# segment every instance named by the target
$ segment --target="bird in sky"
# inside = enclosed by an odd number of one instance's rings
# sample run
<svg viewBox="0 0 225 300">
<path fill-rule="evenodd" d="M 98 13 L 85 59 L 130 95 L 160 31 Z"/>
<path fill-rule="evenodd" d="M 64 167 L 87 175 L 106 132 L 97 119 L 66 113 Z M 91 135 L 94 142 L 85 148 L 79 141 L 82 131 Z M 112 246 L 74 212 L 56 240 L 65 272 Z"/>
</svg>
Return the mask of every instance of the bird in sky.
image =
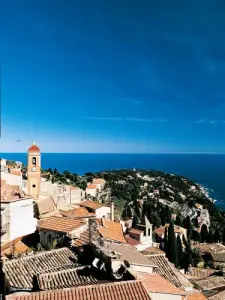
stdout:
<svg viewBox="0 0 225 300">
<path fill-rule="evenodd" d="M 17 144 L 19 142 L 21 142 L 21 140 L 17 140 Z"/>
</svg>

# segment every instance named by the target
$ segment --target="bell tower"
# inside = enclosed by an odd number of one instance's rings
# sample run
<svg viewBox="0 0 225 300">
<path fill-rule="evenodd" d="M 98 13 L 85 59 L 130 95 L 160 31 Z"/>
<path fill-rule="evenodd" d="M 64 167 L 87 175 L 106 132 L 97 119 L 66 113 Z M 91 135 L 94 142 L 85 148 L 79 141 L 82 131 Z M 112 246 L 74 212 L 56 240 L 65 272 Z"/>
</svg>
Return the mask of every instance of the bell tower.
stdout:
<svg viewBox="0 0 225 300">
<path fill-rule="evenodd" d="M 41 171 L 41 163 L 40 150 L 38 146 L 34 143 L 29 147 L 28 152 L 28 157 L 27 176 L 27 194 L 32 196 L 35 200 L 39 197 L 40 193 Z"/>
</svg>

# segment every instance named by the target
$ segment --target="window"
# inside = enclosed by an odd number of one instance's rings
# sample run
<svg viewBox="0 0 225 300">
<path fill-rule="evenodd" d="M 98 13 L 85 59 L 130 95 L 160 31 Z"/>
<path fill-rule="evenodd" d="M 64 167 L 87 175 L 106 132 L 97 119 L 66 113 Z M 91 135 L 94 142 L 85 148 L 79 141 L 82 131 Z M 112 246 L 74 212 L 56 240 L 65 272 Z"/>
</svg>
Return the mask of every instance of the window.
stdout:
<svg viewBox="0 0 225 300">
<path fill-rule="evenodd" d="M 152 235 L 151 234 L 151 229 L 149 227 L 148 232 L 148 236 Z"/>
<path fill-rule="evenodd" d="M 32 163 L 35 167 L 36 165 L 36 157 L 33 157 L 32 159 Z"/>
<path fill-rule="evenodd" d="M 37 186 L 34 184 L 31 186 L 34 188 Z"/>
</svg>

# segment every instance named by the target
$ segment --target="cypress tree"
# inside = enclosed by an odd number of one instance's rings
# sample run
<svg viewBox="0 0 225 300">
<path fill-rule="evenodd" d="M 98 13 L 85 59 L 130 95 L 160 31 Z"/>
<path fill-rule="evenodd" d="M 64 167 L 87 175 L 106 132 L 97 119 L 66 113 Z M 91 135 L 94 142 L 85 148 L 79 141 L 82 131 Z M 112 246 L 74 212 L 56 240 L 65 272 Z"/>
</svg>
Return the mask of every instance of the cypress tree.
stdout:
<svg viewBox="0 0 225 300">
<path fill-rule="evenodd" d="M 176 217 L 175 223 L 177 226 L 181 226 L 182 225 L 181 218 L 178 214 Z"/>
<path fill-rule="evenodd" d="M 213 243 L 214 241 L 214 236 L 213 236 L 211 228 L 210 227 L 208 234 L 208 238 L 207 242 L 209 243 Z"/>
<path fill-rule="evenodd" d="M 168 257 L 168 232 L 167 227 L 165 227 L 164 236 L 164 251 L 166 254 L 167 259 Z"/>
<path fill-rule="evenodd" d="M 132 222 L 132 228 L 135 228 L 137 225 L 139 221 L 137 216 L 138 215 L 134 214 Z"/>
<path fill-rule="evenodd" d="M 172 262 L 177 268 L 178 263 L 177 258 L 177 250 L 176 235 L 175 235 L 173 222 L 171 220 L 168 230 L 168 258 L 170 262 Z"/>
<path fill-rule="evenodd" d="M 165 219 L 166 223 L 170 223 L 171 219 L 171 212 L 169 207 L 167 206 L 166 205 L 165 211 L 166 217 L 166 221 Z"/>
<path fill-rule="evenodd" d="M 225 226 L 223 229 L 222 238 L 223 244 L 225 244 Z"/>
<path fill-rule="evenodd" d="M 203 224 L 201 228 L 201 241 L 202 243 L 206 243 L 208 240 L 208 230 L 206 224 Z"/>
<path fill-rule="evenodd" d="M 189 240 L 192 236 L 192 226 L 191 221 L 189 216 L 187 216 L 184 221 L 183 224 L 184 228 L 188 229 L 187 230 L 187 237 Z"/>
<path fill-rule="evenodd" d="M 179 234 L 177 237 L 177 261 L 178 267 L 183 268 L 183 249 L 181 239 Z"/>
<path fill-rule="evenodd" d="M 189 266 L 192 265 L 192 252 L 190 239 L 186 240 L 184 236 L 183 237 L 183 242 L 185 246 L 185 250 L 183 262 L 183 266 L 186 272 L 187 271 L 188 271 Z"/>
<path fill-rule="evenodd" d="M 218 228 L 217 228 L 214 234 L 214 241 L 215 243 L 219 243 L 221 239 L 220 236 L 220 234 Z"/>
</svg>

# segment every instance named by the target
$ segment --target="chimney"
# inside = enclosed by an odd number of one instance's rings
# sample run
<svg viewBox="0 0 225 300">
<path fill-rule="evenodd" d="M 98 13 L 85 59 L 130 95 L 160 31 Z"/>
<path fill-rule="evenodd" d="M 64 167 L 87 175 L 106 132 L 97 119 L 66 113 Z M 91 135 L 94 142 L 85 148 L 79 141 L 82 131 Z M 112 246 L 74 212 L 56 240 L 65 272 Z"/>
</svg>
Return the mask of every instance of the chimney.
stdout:
<svg viewBox="0 0 225 300">
<path fill-rule="evenodd" d="M 111 209 L 110 214 L 111 212 L 111 220 L 114 221 L 114 203 L 112 200 L 110 208 Z"/>
</svg>

